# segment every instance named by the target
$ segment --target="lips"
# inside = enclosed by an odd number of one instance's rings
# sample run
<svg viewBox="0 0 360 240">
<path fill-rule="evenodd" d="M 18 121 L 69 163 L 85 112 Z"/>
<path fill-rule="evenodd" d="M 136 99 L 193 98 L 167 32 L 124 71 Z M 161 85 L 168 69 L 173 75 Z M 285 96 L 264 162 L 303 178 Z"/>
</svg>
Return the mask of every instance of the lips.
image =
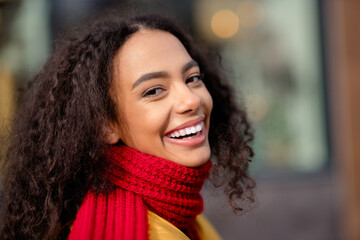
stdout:
<svg viewBox="0 0 360 240">
<path fill-rule="evenodd" d="M 168 142 L 179 145 L 188 146 L 194 146 L 198 145 L 202 143 L 206 140 L 206 132 L 204 122 L 204 117 L 199 117 L 197 118 L 189 121 L 183 124 L 182 124 L 176 128 L 165 134 L 164 139 L 167 143 Z"/>
<path fill-rule="evenodd" d="M 177 130 L 173 131 L 172 133 L 167 135 L 169 137 L 175 139 L 182 138 L 191 137 L 201 132 L 201 131 L 204 127 L 204 123 L 202 122 L 201 122 L 197 124 L 192 126 Z"/>
</svg>

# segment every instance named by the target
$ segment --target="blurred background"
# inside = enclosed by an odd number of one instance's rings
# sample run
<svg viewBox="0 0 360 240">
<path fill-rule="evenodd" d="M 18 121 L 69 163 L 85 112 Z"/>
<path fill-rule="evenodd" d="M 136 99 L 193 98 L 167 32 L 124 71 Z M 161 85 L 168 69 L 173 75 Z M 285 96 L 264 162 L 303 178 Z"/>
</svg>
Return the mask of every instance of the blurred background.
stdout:
<svg viewBox="0 0 360 240">
<path fill-rule="evenodd" d="M 254 146 L 256 155 L 251 171 L 257 182 L 256 196 L 257 200 L 256 206 L 242 216 L 234 216 L 221 191 L 214 191 L 206 183 L 203 193 L 206 202 L 205 213 L 224 239 L 259 239 L 282 240 L 288 239 L 327 240 L 360 240 L 360 127 L 360 114 L 358 110 L 360 102 L 360 47 L 360 0 L 184 0 L 180 1 L 160 0 L 127 1 L 115 0 L 0 0 L 0 138 L 7 135 L 12 117 L 15 112 L 19 95 L 17 89 L 39 71 L 59 39 L 66 31 L 104 9 L 113 9 L 121 15 L 130 10 L 139 13 L 158 13 L 174 17 L 199 41 L 222 54 L 224 67 L 241 103 L 246 106 L 255 130 Z"/>
</svg>

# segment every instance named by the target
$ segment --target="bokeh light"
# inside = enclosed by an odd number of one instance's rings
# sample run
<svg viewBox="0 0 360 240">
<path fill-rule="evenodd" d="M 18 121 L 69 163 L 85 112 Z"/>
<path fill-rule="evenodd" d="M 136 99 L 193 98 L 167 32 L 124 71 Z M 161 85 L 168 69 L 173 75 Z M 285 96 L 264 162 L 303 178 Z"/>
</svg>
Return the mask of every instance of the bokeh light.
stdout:
<svg viewBox="0 0 360 240">
<path fill-rule="evenodd" d="M 214 14 L 211 20 L 211 28 L 215 35 L 223 39 L 230 38 L 235 35 L 238 30 L 239 26 L 239 19 L 238 17 L 233 11 L 225 9 L 226 10 L 220 10 Z"/>
</svg>

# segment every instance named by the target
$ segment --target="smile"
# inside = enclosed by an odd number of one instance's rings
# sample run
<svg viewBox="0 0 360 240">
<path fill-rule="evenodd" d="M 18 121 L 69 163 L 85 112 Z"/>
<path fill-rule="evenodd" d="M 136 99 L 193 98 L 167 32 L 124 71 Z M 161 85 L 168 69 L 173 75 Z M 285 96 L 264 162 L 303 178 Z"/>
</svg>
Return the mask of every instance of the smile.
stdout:
<svg viewBox="0 0 360 240">
<path fill-rule="evenodd" d="M 180 139 L 189 138 L 193 137 L 198 136 L 204 127 L 204 123 L 202 122 L 192 126 L 177 130 L 166 136 L 174 139 Z"/>
<path fill-rule="evenodd" d="M 188 147 L 194 147 L 199 146 L 199 145 L 204 143 L 206 139 L 206 131 L 203 117 L 199 118 L 201 119 L 198 119 L 192 123 L 187 123 L 186 126 L 177 129 L 169 133 L 164 136 L 164 141 L 169 143 L 183 146 Z"/>
</svg>

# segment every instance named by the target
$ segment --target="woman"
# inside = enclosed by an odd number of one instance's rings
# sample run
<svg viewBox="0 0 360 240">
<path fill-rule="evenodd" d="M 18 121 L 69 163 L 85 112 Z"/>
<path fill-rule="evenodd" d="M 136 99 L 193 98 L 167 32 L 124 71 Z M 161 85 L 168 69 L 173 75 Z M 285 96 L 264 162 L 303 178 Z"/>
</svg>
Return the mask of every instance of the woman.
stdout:
<svg viewBox="0 0 360 240">
<path fill-rule="evenodd" d="M 210 178 L 216 187 L 226 184 L 225 189 L 234 211 L 242 211 L 239 200 L 252 200 L 251 190 L 255 184 L 247 174 L 248 163 L 254 154 L 249 144 L 252 138 L 245 112 L 236 105 L 230 86 L 221 75 L 213 59 L 207 51 L 194 44 L 190 37 L 171 21 L 157 16 L 142 16 L 123 19 L 115 17 L 100 20 L 92 24 L 82 33 L 65 42 L 55 51 L 42 70 L 32 81 L 14 123 L 4 170 L 4 191 L 6 198 L 4 206 L 0 239 L 160 239 L 210 239 L 213 232 L 204 218 L 197 216 L 203 211 L 203 203 L 199 192 L 211 168 Z M 209 160 L 211 155 L 213 165 Z"/>
</svg>

